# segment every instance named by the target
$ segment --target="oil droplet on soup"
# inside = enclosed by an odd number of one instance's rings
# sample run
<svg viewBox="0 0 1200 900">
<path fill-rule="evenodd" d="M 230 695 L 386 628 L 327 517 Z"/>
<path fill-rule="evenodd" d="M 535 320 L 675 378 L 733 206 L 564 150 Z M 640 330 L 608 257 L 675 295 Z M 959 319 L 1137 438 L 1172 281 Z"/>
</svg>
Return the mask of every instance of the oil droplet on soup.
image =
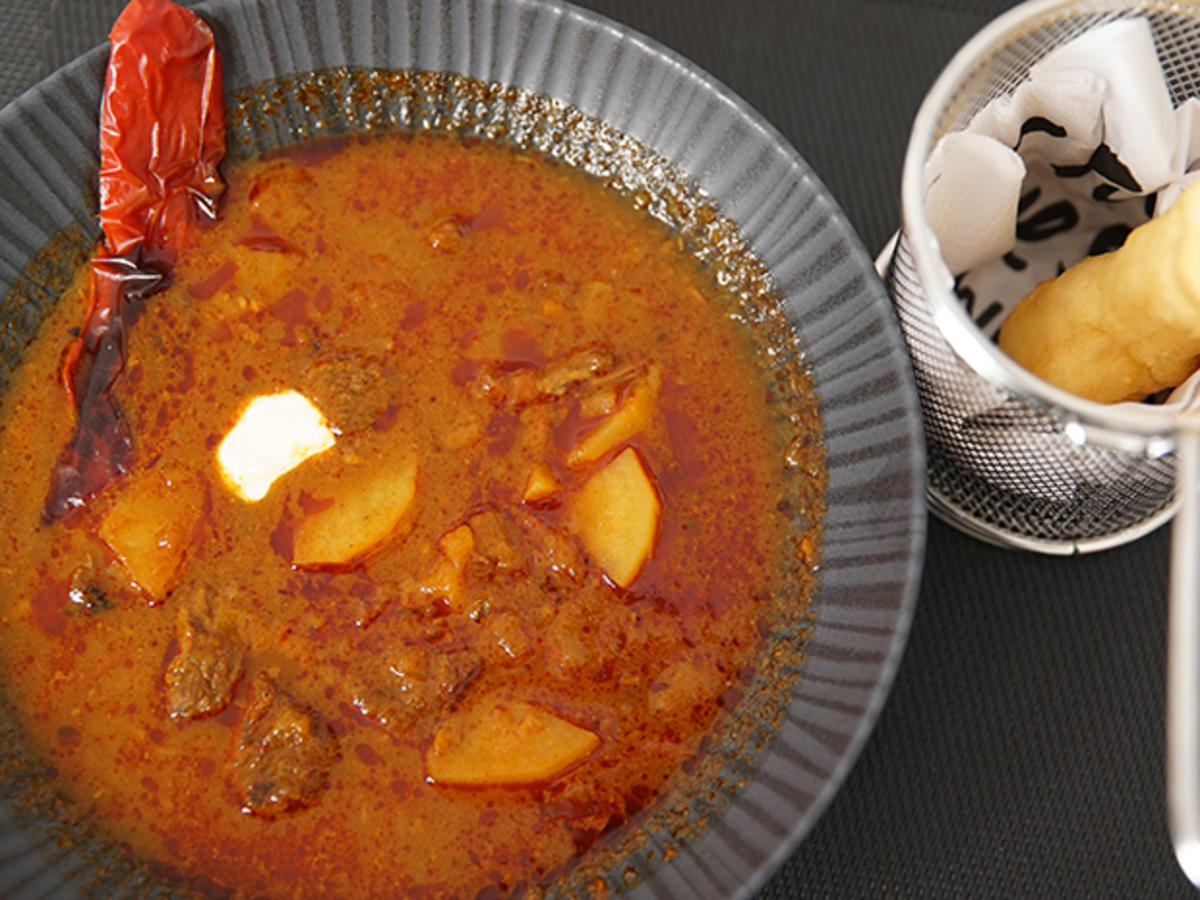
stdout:
<svg viewBox="0 0 1200 900">
<path fill-rule="evenodd" d="M 778 591 L 788 531 L 782 461 L 791 435 L 769 407 L 760 350 L 708 276 L 663 228 L 622 197 L 567 167 L 505 147 L 432 135 L 389 135 L 331 143 L 319 153 L 283 150 L 231 167 L 223 217 L 177 265 L 173 286 L 149 300 L 129 335 L 126 373 L 115 394 L 135 438 L 135 467 L 68 524 L 38 520 L 47 480 L 71 423 L 55 378 L 64 335 L 82 317 L 80 290 L 65 298 L 32 345 L 4 400 L 0 455 L 0 534 L 8 550 L 0 622 L 0 668 L 28 746 L 56 770 L 60 790 L 116 840 L 184 880 L 199 876 L 240 896 L 473 895 L 547 880 L 671 784 L 755 667 L 769 597 Z"/>
</svg>

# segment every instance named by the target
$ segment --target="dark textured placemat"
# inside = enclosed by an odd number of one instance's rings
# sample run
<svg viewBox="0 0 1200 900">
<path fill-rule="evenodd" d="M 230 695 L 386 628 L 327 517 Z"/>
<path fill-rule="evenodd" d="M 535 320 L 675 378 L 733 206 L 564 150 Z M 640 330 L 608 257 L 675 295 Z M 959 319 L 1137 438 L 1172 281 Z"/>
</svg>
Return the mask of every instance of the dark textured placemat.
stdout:
<svg viewBox="0 0 1200 900">
<path fill-rule="evenodd" d="M 854 897 L 1173 896 L 1191 893 L 1170 852 L 1162 796 L 1162 736 L 1167 536 L 1165 529 L 1126 547 L 1082 559 L 1046 558 L 987 547 L 935 521 L 931 523 L 925 578 L 906 656 L 880 721 L 848 781 L 808 839 L 762 892 L 763 900 L 791 897 Z M 926 89 L 957 47 L 1011 0 L 659 0 L 589 0 L 584 4 L 647 33 L 708 69 L 763 113 L 803 154 L 840 202 L 871 254 L 882 245 L 897 223 L 899 171 L 910 122 Z M 0 101 L 102 38 L 120 0 L 54 0 L 46 5 L 0 0 L 8 28 L 0 32 Z"/>
<path fill-rule="evenodd" d="M 45 37 L 47 19 L 44 7 L 39 4 L 14 0 L 6 0 L 0 7 L 3 17 L 4 26 L 0 28 L 0 102 L 6 102 L 46 72 L 42 50 Z"/>
</svg>

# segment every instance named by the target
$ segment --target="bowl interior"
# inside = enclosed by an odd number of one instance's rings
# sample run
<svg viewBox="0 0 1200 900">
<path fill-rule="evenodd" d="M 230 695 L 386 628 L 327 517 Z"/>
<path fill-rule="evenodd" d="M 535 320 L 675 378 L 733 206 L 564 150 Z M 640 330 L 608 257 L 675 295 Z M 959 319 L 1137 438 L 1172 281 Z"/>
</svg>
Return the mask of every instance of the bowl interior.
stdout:
<svg viewBox="0 0 1200 900">
<path fill-rule="evenodd" d="M 845 217 L 808 166 L 777 132 L 735 95 L 687 61 L 628 29 L 573 7 L 536 0 L 389 3 L 384 0 L 213 1 L 198 8 L 213 27 L 224 60 L 233 147 L 247 151 L 326 133 L 386 127 L 469 127 L 487 135 L 503 119 L 505 137 L 596 170 L 617 184 L 651 183 L 664 198 L 677 189 L 688 204 L 713 204 L 736 231 L 711 237 L 729 253 L 729 277 L 747 290 L 763 278 L 781 299 L 820 396 L 829 479 L 821 578 L 814 604 L 816 621 L 786 710 L 770 738 L 727 762 L 720 808 L 705 828 L 673 848 L 669 866 L 650 858 L 631 895 L 724 897 L 751 893 L 807 833 L 839 787 L 874 723 L 902 652 L 914 604 L 924 543 L 924 459 L 917 402 L 906 352 L 883 286 Z M 106 54 L 102 46 L 61 70 L 0 112 L 0 274 L 6 295 L 0 358 L 15 360 L 63 283 L 97 235 L 94 213 L 96 119 Z M 95 867 L 86 854 L 59 847 L 27 815 L 0 811 L 0 893 L 34 881 L 43 886 L 30 896 L 78 896 L 69 875 Z M 337 87 L 381 69 L 459 74 L 482 84 L 507 86 L 489 99 L 411 92 L 363 94 Z M 516 128 L 498 111 L 516 96 L 541 98 L 543 127 Z M 301 102 L 287 88 L 300 78 L 323 86 L 319 103 Z M 645 157 L 627 169 L 612 148 L 625 137 Z M 148 885 L 131 881 L 120 888 L 137 895 Z M 558 125 L 577 135 L 563 142 Z"/>
</svg>

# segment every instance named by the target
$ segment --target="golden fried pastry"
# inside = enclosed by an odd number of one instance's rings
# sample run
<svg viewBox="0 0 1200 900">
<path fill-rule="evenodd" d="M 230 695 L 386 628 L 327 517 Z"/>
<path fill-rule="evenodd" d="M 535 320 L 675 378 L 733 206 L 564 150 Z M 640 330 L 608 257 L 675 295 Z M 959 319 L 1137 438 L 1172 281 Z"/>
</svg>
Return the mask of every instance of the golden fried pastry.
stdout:
<svg viewBox="0 0 1200 900">
<path fill-rule="evenodd" d="M 1200 353 L 1200 185 L 1190 186 L 1167 212 L 1133 230 L 1121 248 L 1109 254 L 1084 259 L 1055 278 L 1042 282 L 1024 297 L 1003 323 L 998 344 L 1008 355 L 1042 379 L 1082 397 L 1102 402 L 1136 401 L 1165 388 L 1176 386 L 1198 369 Z"/>
</svg>

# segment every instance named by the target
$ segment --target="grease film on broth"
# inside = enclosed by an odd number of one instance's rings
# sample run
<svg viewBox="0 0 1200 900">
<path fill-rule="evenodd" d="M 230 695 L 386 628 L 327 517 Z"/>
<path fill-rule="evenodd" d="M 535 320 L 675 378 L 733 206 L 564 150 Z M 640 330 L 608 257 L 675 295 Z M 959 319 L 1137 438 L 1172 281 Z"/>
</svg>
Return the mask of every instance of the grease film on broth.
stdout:
<svg viewBox="0 0 1200 900">
<path fill-rule="evenodd" d="M 644 876 L 723 808 L 740 773 L 752 768 L 784 713 L 810 621 L 806 612 L 817 560 L 823 507 L 821 449 L 815 399 L 791 329 L 779 310 L 766 272 L 740 240 L 736 227 L 686 185 L 673 167 L 635 142 L 559 102 L 456 76 L 336 69 L 312 75 L 286 78 L 239 93 L 230 115 L 236 153 L 244 160 L 292 143 L 343 131 L 381 135 L 414 129 L 451 134 L 461 147 L 464 136 L 537 152 L 563 166 L 581 170 L 624 195 L 628 206 L 642 209 L 673 228 L 661 237 L 675 252 L 704 266 L 727 306 L 725 316 L 744 331 L 759 366 L 765 409 L 781 430 L 775 468 L 791 486 L 773 510 L 787 520 L 787 534 L 773 563 L 776 588 L 765 650 L 757 656 L 755 673 L 738 678 L 738 699 L 683 775 L 664 789 L 659 803 L 636 815 L 636 825 L 607 838 L 591 856 L 557 873 L 563 889 L 573 891 L 602 883 L 616 889 Z M 550 363 L 510 336 L 507 359 L 498 358 L 501 376 Z M 453 242 L 472 226 L 459 220 L 445 237 Z M 87 243 L 66 241 L 76 262 Z M 420 319 L 431 313 L 415 311 L 419 296 L 403 307 Z M 298 344 L 294 321 L 282 339 Z M 36 265 L 41 273 L 53 265 L 45 256 Z M 302 575 L 313 582 L 338 576 Z M 384 402 L 372 424 L 388 409 Z M 606 831 L 607 819 L 594 830 Z"/>
</svg>

